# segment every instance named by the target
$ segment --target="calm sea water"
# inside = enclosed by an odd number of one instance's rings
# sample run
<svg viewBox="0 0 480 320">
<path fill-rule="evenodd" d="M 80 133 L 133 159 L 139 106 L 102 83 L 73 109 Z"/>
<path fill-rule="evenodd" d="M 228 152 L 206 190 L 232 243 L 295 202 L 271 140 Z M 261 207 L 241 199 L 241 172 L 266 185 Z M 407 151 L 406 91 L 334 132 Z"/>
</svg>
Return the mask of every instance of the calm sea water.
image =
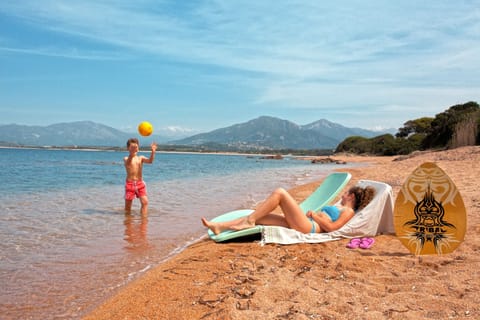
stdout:
<svg viewBox="0 0 480 320">
<path fill-rule="evenodd" d="M 138 199 L 133 202 L 133 215 L 125 216 L 123 198 L 125 174 L 123 163 L 124 152 L 64 150 L 0 149 L 0 314 L 2 319 L 77 319 L 99 304 L 117 289 L 204 236 L 206 232 L 200 221 L 201 216 L 211 218 L 225 212 L 241 208 L 250 208 L 263 199 L 276 187 L 290 188 L 296 185 L 321 179 L 333 169 L 332 165 L 313 165 L 308 162 L 288 158 L 280 161 L 233 155 L 157 153 L 154 164 L 144 166 L 144 178 L 147 184 L 150 205 L 148 218 L 141 218 Z"/>
</svg>

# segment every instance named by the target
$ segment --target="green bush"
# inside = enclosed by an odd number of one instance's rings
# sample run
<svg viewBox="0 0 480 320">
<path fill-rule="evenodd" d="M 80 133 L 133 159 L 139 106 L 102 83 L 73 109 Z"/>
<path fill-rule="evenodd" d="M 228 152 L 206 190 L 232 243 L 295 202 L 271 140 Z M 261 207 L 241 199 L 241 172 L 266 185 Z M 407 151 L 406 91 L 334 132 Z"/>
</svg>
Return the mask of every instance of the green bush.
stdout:
<svg viewBox="0 0 480 320">
<path fill-rule="evenodd" d="M 367 138 L 359 136 L 352 136 L 347 138 L 337 146 L 335 152 L 347 152 L 359 154 L 366 153 L 370 153 L 371 146 L 370 140 Z"/>
</svg>

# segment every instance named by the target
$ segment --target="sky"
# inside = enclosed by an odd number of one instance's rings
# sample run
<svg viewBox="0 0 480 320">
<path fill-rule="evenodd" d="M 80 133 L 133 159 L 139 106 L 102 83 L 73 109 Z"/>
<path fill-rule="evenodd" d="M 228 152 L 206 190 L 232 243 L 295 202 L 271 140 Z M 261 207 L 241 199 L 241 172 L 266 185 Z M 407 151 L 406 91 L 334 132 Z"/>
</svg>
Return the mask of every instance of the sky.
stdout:
<svg viewBox="0 0 480 320">
<path fill-rule="evenodd" d="M 302 125 L 324 119 L 347 126 L 376 130 L 402 127 L 406 121 L 424 117 L 433 117 L 453 105 L 473 101 L 480 102 L 480 1 L 387 1 L 355 1 L 211 0 L 207 1 L 87 0 L 50 1 L 23 0 L 19 1 L 0 1 L 0 124 L 44 125 L 89 120 L 125 131 L 134 131 L 140 121 L 150 121 L 159 133 L 164 130 L 188 133 L 205 132 L 245 122 L 264 115 L 281 118 Z"/>
</svg>

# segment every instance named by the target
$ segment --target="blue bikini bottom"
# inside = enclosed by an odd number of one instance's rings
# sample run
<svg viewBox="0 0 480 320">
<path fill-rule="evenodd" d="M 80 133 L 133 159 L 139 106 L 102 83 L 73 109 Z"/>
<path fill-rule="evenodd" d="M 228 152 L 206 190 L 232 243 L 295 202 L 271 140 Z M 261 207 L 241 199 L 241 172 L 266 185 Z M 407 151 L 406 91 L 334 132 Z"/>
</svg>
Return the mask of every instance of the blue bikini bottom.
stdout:
<svg viewBox="0 0 480 320">
<path fill-rule="evenodd" d="M 316 233 L 316 229 L 314 221 L 312 217 L 309 217 L 310 220 L 312 225 L 310 232 L 311 233 Z"/>
</svg>

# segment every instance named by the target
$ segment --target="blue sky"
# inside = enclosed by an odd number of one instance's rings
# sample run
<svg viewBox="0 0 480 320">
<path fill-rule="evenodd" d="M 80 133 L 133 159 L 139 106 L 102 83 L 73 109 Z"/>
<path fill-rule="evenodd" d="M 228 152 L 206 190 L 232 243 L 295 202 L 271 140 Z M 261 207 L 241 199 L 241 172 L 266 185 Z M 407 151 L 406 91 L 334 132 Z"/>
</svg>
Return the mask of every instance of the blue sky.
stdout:
<svg viewBox="0 0 480 320">
<path fill-rule="evenodd" d="M 346 126 L 371 129 L 401 127 L 405 121 L 439 113 L 455 104 L 480 100 L 480 1 L 266 1 L 232 0 L 192 1 L 107 0 L 52 1 L 0 1 L 0 124 L 48 125 L 53 123 L 89 120 L 127 131 L 134 131 L 139 121 L 148 120 L 160 131 L 167 128 L 194 133 L 208 131 L 247 121 L 262 115 L 274 116 L 303 125 L 323 118 Z"/>
</svg>

